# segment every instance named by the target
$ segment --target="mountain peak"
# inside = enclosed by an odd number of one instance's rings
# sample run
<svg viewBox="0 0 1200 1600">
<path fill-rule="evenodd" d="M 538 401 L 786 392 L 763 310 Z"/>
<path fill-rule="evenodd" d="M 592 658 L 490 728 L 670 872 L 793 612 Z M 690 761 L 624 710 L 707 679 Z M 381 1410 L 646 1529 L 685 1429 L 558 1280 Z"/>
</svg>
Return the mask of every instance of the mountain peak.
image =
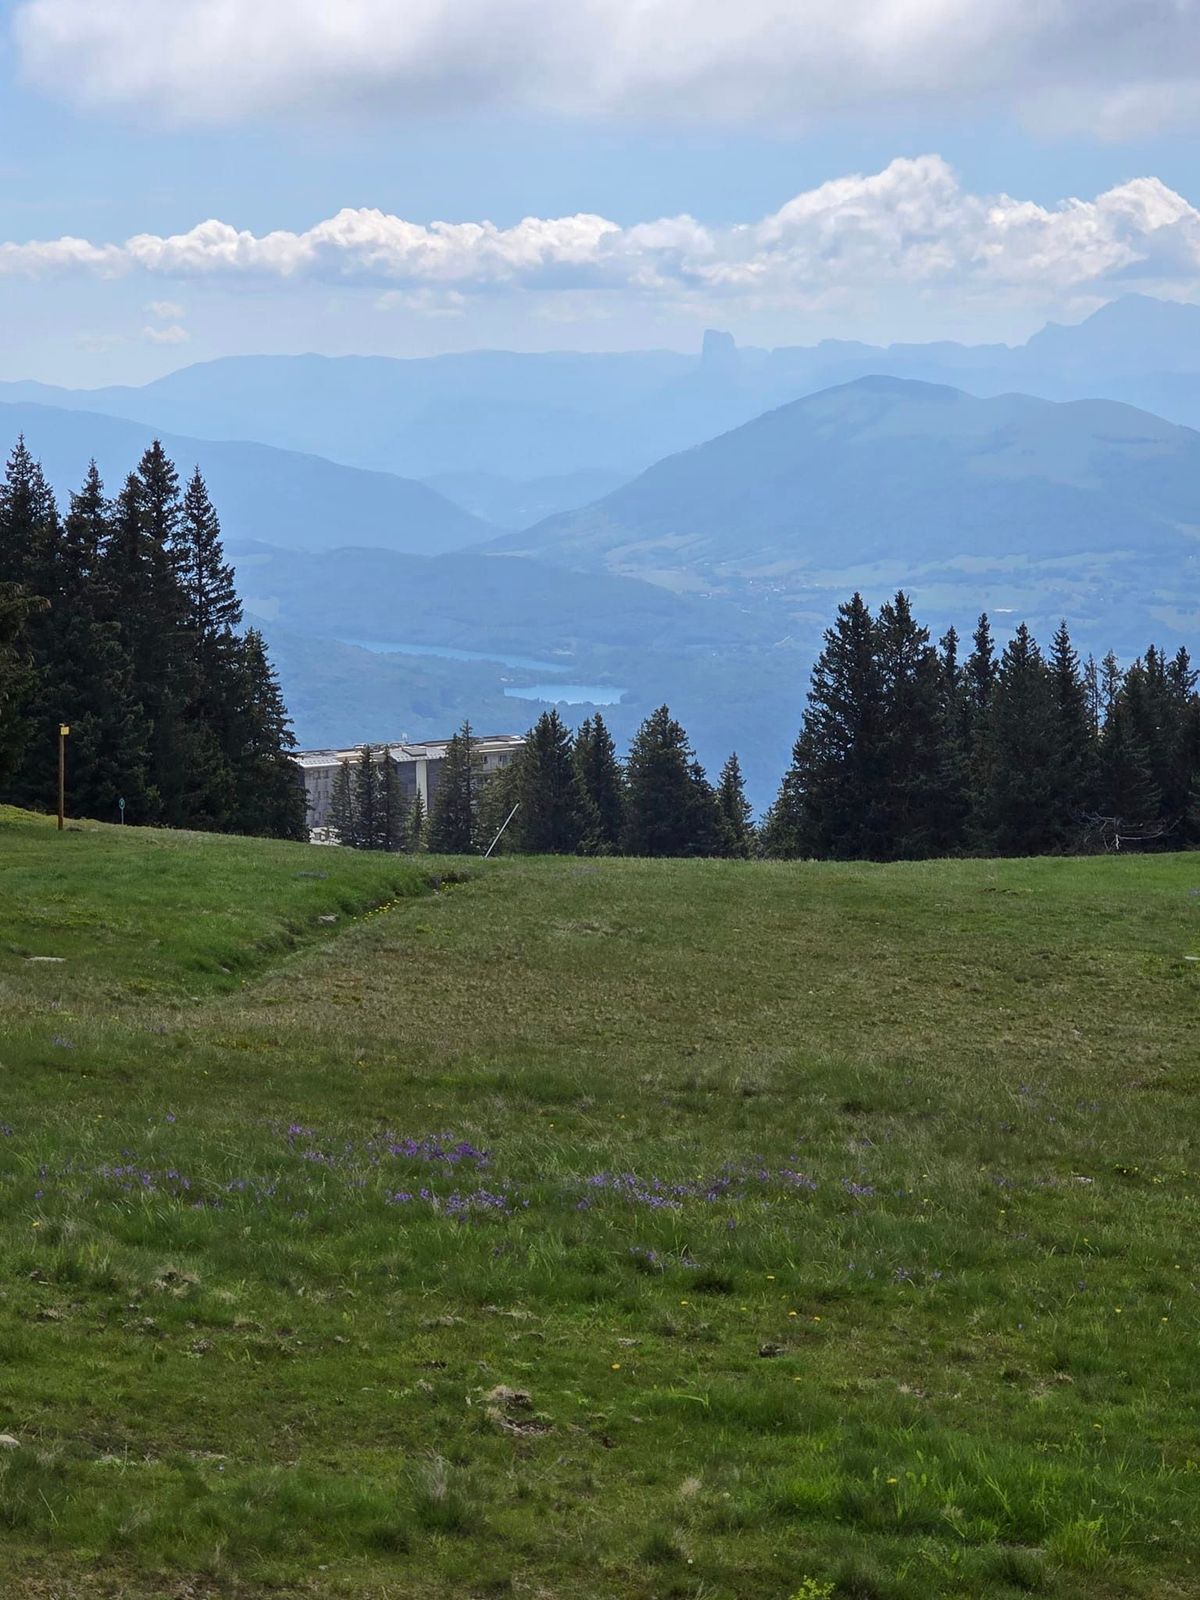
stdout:
<svg viewBox="0 0 1200 1600">
<path fill-rule="evenodd" d="M 731 372 L 736 369 L 738 362 L 738 354 L 736 342 L 733 335 L 727 331 L 706 329 L 703 336 L 701 359 L 702 368 L 707 371 Z"/>
</svg>

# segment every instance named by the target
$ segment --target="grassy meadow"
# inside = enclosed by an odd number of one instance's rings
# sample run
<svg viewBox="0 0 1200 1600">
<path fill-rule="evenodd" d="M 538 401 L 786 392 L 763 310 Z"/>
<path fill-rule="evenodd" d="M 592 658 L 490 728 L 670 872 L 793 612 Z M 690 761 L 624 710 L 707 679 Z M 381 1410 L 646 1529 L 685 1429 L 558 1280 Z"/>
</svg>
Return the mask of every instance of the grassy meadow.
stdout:
<svg viewBox="0 0 1200 1600">
<path fill-rule="evenodd" d="M 1200 856 L 934 863 L 895 867 L 561 860 L 437 861 L 90 825 L 60 835 L 42 820 L 0 810 L 0 1435 L 0 1593 L 15 1600 L 526 1597 L 530 1600 L 935 1600 L 939 1597 L 1186 1600 L 1200 1594 L 1200 1256 L 1196 1137 L 1200 1066 Z"/>
</svg>

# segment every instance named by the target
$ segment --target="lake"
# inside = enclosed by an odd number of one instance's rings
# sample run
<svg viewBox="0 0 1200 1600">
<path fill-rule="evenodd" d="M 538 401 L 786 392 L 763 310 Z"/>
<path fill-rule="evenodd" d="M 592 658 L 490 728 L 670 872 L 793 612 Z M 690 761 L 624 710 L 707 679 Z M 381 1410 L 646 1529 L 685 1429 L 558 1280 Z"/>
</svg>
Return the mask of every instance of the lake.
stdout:
<svg viewBox="0 0 1200 1600">
<path fill-rule="evenodd" d="M 566 670 L 562 663 L 495 652 L 472 651 L 458 648 L 356 639 L 344 639 L 340 642 L 377 653 L 430 657 L 467 662 L 485 662 L 536 673 L 556 673 Z M 619 703 L 625 690 L 610 685 L 540 682 L 526 687 L 505 687 L 504 694 L 510 698 L 552 704 L 609 706 Z"/>
</svg>

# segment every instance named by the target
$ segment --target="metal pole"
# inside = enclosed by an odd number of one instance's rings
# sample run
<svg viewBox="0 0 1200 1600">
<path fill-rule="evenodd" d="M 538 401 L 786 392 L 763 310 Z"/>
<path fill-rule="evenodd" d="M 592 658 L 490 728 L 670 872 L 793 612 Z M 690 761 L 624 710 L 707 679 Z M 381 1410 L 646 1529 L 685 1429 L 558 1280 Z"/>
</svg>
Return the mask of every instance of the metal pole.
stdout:
<svg viewBox="0 0 1200 1600">
<path fill-rule="evenodd" d="M 70 731 L 69 725 L 60 723 L 58 745 L 58 797 L 57 826 L 59 831 L 64 830 L 65 820 L 65 761 L 66 739 Z"/>
<path fill-rule="evenodd" d="M 513 807 L 502 826 L 485 853 L 483 859 L 488 859 L 519 808 L 519 802 L 513 806 Z"/>
</svg>

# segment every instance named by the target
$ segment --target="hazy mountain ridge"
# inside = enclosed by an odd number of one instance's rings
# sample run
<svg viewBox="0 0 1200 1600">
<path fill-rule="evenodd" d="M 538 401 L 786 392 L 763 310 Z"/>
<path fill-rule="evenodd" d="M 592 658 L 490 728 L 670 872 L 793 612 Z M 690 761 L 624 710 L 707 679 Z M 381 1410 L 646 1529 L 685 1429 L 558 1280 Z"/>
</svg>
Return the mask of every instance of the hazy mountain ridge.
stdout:
<svg viewBox="0 0 1200 1600">
<path fill-rule="evenodd" d="M 110 493 L 115 495 L 153 437 L 158 437 L 183 474 L 200 465 L 230 540 L 263 539 L 294 549 L 327 549 L 339 544 L 373 545 L 431 555 L 476 544 L 492 536 L 495 530 L 424 484 L 343 465 L 316 456 L 252 442 L 181 437 L 147 423 L 25 402 L 0 405 L 0 436 L 5 452 L 22 433 L 65 506 L 69 494 L 81 484 L 90 458 L 95 457 Z"/>
<path fill-rule="evenodd" d="M 649 576 L 665 584 L 735 589 L 770 578 L 783 588 L 865 563 L 895 562 L 910 570 L 972 558 L 1046 560 L 1126 554 L 1183 562 L 1200 551 L 1200 434 L 1115 402 L 1054 403 L 1016 394 L 981 400 L 949 387 L 875 376 L 793 402 L 712 441 L 664 460 L 593 506 L 499 538 L 492 547 L 585 567 Z"/>
<path fill-rule="evenodd" d="M 1014 390 L 1053 400 L 1106 398 L 1128 402 L 1182 423 L 1200 426 L 1200 307 L 1132 295 L 1107 305 L 1076 326 L 1048 325 L 1022 346 L 957 344 L 949 341 L 877 347 L 843 339 L 771 350 L 738 348 L 727 335 L 709 334 L 700 354 L 639 350 L 617 354 L 478 352 L 423 358 L 284 356 L 230 357 L 186 367 L 146 386 L 70 391 L 29 383 L 0 385 L 0 398 L 127 417 L 176 433 L 217 439 L 244 438 L 414 478 L 483 473 L 521 482 L 594 471 L 630 478 L 662 458 L 731 429 L 791 400 L 866 376 L 887 375 L 952 385 L 984 397 Z"/>
</svg>

